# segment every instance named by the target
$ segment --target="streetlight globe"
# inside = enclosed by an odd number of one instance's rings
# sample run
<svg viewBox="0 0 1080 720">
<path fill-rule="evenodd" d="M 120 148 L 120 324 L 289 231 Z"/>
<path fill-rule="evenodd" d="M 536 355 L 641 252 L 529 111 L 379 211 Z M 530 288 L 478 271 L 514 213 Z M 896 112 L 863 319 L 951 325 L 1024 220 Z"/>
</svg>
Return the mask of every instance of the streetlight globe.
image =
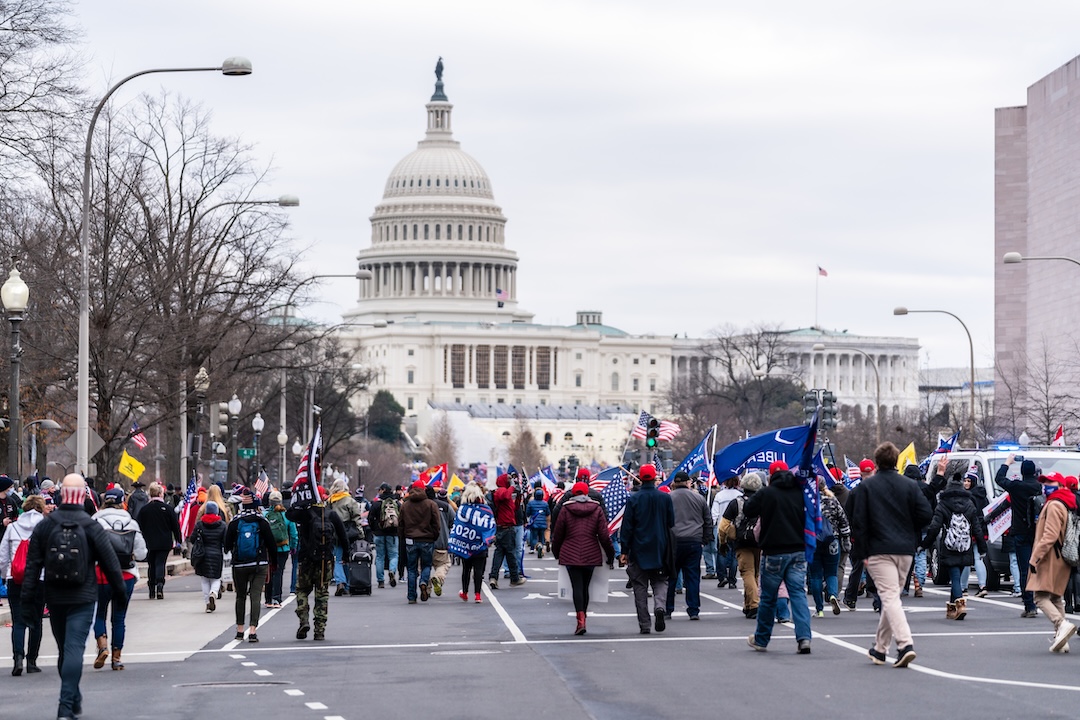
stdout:
<svg viewBox="0 0 1080 720">
<path fill-rule="evenodd" d="M 373 279 L 374 275 L 371 270 L 367 269 L 360 269 L 356 272 L 355 277 L 360 280 L 369 280 Z"/>
<path fill-rule="evenodd" d="M 300 203 L 298 196 L 285 194 L 279 197 L 277 201 L 278 206 L 283 207 L 298 207 Z"/>
<path fill-rule="evenodd" d="M 258 411 L 252 421 L 252 428 L 255 433 L 261 433 L 265 426 L 265 422 Z"/>
<path fill-rule="evenodd" d="M 59 430 L 63 427 L 57 422 L 51 419 L 43 419 L 39 423 L 42 428 L 50 430 Z"/>
<path fill-rule="evenodd" d="M 894 308 L 893 313 L 896 316 L 906 316 L 909 312 L 907 308 L 902 306 Z"/>
<path fill-rule="evenodd" d="M 303 447 L 300 442 L 299 438 L 297 438 L 294 443 L 292 447 L 292 454 L 295 456 L 299 456 L 303 451 Z"/>
<path fill-rule="evenodd" d="M 240 56 L 233 56 L 225 59 L 222 63 L 221 68 L 223 75 L 230 76 L 244 76 L 252 74 L 253 70 L 251 61 L 244 57 Z"/>
<path fill-rule="evenodd" d="M 1013 251 L 1015 252 L 1008 252 L 1004 254 L 1003 259 L 1003 264 L 1013 264 L 1022 263 L 1024 259 L 1021 253 Z"/>
<path fill-rule="evenodd" d="M 227 404 L 229 412 L 232 416 L 238 416 L 242 409 L 242 403 L 234 392 Z"/>
<path fill-rule="evenodd" d="M 23 281 L 17 268 L 12 268 L 8 278 L 0 289 L 0 299 L 8 312 L 21 313 L 26 310 L 28 304 L 29 292 L 27 284 Z"/>
<path fill-rule="evenodd" d="M 283 448 L 286 446 L 288 438 L 287 433 L 281 431 L 277 436 L 277 441 L 280 447 Z"/>
<path fill-rule="evenodd" d="M 205 395 L 208 391 L 210 386 L 210 381 L 208 372 L 205 367 L 201 367 L 195 376 L 194 381 L 196 392 L 201 395 Z"/>
</svg>

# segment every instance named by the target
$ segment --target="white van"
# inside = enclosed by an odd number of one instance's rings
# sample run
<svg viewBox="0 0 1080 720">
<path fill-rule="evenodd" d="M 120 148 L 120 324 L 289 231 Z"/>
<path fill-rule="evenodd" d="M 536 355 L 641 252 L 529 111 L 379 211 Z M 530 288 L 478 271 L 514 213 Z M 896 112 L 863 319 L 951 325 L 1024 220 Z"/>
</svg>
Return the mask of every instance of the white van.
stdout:
<svg viewBox="0 0 1080 720">
<path fill-rule="evenodd" d="M 962 476 L 973 466 L 979 476 L 979 482 L 986 488 L 988 499 L 992 501 L 1004 492 L 994 481 L 995 475 L 1011 453 L 1016 455 L 1015 462 L 1009 467 L 1008 478 L 1019 479 L 1022 459 L 1032 460 L 1038 466 L 1040 474 L 1057 472 L 1064 476 L 1080 477 L 1080 453 L 1076 447 L 1000 445 L 984 449 L 956 449 L 948 454 L 948 465 L 945 475 L 948 480 L 958 471 Z M 1010 575 L 1009 556 L 1002 551 L 1000 539 L 989 545 L 985 560 L 987 571 L 987 589 L 996 590 L 1001 588 L 1002 578 Z M 937 565 L 934 553 L 930 552 L 927 560 L 936 585 L 949 585 L 949 578 Z M 931 462 L 930 473 L 936 472 L 936 459 Z"/>
</svg>

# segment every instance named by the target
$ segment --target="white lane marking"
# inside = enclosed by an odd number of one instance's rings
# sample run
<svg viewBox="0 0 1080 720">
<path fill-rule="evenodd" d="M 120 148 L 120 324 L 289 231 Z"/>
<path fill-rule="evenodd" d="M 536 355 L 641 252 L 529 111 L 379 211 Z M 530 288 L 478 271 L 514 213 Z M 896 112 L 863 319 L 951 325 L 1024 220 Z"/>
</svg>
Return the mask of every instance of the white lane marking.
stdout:
<svg viewBox="0 0 1080 720">
<path fill-rule="evenodd" d="M 245 659 L 245 655 L 235 654 L 230 654 L 229 657 L 233 659 Z"/>
<path fill-rule="evenodd" d="M 270 676 L 274 674 L 271 671 L 263 669 L 259 669 L 253 671 L 256 675 L 265 677 L 266 676 Z"/>
<path fill-rule="evenodd" d="M 282 608 L 276 608 L 260 614 L 260 624 L 271 618 L 295 599 L 295 595 L 289 595 L 282 603 Z M 225 651 L 232 650 L 245 641 L 234 639 L 226 643 L 221 649 Z M 246 637 L 249 631 L 245 631 L 245 637 Z"/>
<path fill-rule="evenodd" d="M 527 640 L 525 636 L 495 596 L 488 585 L 484 583 L 483 592 L 514 638 L 514 642 L 519 643 L 526 643 Z"/>
<path fill-rule="evenodd" d="M 907 666 L 912 670 L 943 679 L 987 684 L 1046 689 L 1062 690 L 1080 692 L 1080 686 L 1072 686 L 999 678 L 992 678 L 964 675 L 938 670 L 917 662 Z M 813 632 L 813 637 L 853 651 L 861 655 L 869 661 L 866 649 L 829 635 Z M 894 661 L 893 656 L 887 656 L 888 661 Z"/>
<path fill-rule="evenodd" d="M 284 691 L 286 695 L 293 696 L 304 696 L 304 691 L 297 689 L 285 689 Z"/>
<path fill-rule="evenodd" d="M 250 661 L 246 661 L 248 662 L 242 662 L 241 665 L 243 667 L 256 667 L 258 663 Z"/>
<path fill-rule="evenodd" d="M 315 710 L 325 710 L 329 707 L 320 702 L 308 702 L 304 704 L 310 709 Z"/>
<path fill-rule="evenodd" d="M 590 611 L 587 617 L 632 617 L 636 618 L 636 612 L 632 613 L 599 613 Z M 702 611 L 699 616 L 717 616 L 728 615 L 727 611 Z M 678 614 L 668 619 L 668 622 L 679 619 L 683 617 L 688 617 L 681 614 Z M 569 617 L 574 617 L 576 612 L 570 611 L 565 614 Z"/>
<path fill-rule="evenodd" d="M 342 716 L 338 716 L 334 715 L 336 716 L 324 716 L 324 720 L 344 720 L 346 719 Z"/>
<path fill-rule="evenodd" d="M 447 651 L 435 651 L 429 654 L 442 656 L 445 655 L 474 655 L 497 654 L 501 654 L 505 651 L 495 650 L 451 650 Z"/>
</svg>

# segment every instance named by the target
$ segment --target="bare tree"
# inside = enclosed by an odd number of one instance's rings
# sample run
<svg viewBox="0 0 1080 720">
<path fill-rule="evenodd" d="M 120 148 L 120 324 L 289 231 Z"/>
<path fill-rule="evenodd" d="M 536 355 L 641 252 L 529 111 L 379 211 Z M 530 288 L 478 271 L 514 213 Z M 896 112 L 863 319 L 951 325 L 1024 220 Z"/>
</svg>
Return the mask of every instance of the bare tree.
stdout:
<svg viewBox="0 0 1080 720">
<path fill-rule="evenodd" d="M 438 413 L 429 431 L 426 441 L 426 456 L 428 464 L 433 466 L 444 462 L 452 473 L 458 469 L 459 444 L 447 414 L 443 411 Z"/>
<path fill-rule="evenodd" d="M 518 417 L 514 435 L 507 449 L 509 461 L 519 467 L 524 476 L 528 477 L 543 467 L 546 463 L 544 455 L 535 436 L 532 432 L 528 423 L 524 418 Z"/>
<path fill-rule="evenodd" d="M 1076 420 L 1076 405 L 1068 391 L 1076 369 L 1052 353 L 1048 345 L 1045 341 L 1028 356 L 1024 393 L 1028 402 L 1027 418 L 1031 424 L 1031 433 L 1050 445 L 1058 425 Z"/>
</svg>

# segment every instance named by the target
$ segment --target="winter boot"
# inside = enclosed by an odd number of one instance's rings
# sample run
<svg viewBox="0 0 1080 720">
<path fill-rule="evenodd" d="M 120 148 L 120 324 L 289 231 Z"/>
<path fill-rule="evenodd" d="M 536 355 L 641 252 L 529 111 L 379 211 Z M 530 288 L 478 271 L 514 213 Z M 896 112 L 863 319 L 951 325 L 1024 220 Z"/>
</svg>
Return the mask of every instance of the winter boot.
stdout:
<svg viewBox="0 0 1080 720">
<path fill-rule="evenodd" d="M 575 635 L 582 635 L 586 634 L 586 612 L 576 612 L 576 626 Z"/>
<path fill-rule="evenodd" d="M 966 616 L 966 599 L 962 597 L 955 601 L 956 613 L 955 620 L 963 620 Z"/>
<path fill-rule="evenodd" d="M 124 670 L 124 665 L 121 661 L 121 654 L 122 650 L 118 648 L 112 648 L 111 667 L 113 671 Z"/>
<path fill-rule="evenodd" d="M 96 636 L 97 648 L 97 655 L 93 664 L 94 669 L 101 669 L 104 665 L 108 657 L 108 643 L 106 635 Z"/>
<path fill-rule="evenodd" d="M 957 608 L 956 603 L 948 602 L 946 605 L 946 620 L 953 620 L 957 619 Z"/>
<path fill-rule="evenodd" d="M 914 590 L 914 597 L 919 598 L 924 596 L 922 584 L 916 576 L 914 582 L 915 589 Z"/>
<path fill-rule="evenodd" d="M 12 671 L 12 676 L 21 676 L 24 668 L 24 655 L 19 653 L 14 653 L 13 657 L 14 663 Z"/>
</svg>

